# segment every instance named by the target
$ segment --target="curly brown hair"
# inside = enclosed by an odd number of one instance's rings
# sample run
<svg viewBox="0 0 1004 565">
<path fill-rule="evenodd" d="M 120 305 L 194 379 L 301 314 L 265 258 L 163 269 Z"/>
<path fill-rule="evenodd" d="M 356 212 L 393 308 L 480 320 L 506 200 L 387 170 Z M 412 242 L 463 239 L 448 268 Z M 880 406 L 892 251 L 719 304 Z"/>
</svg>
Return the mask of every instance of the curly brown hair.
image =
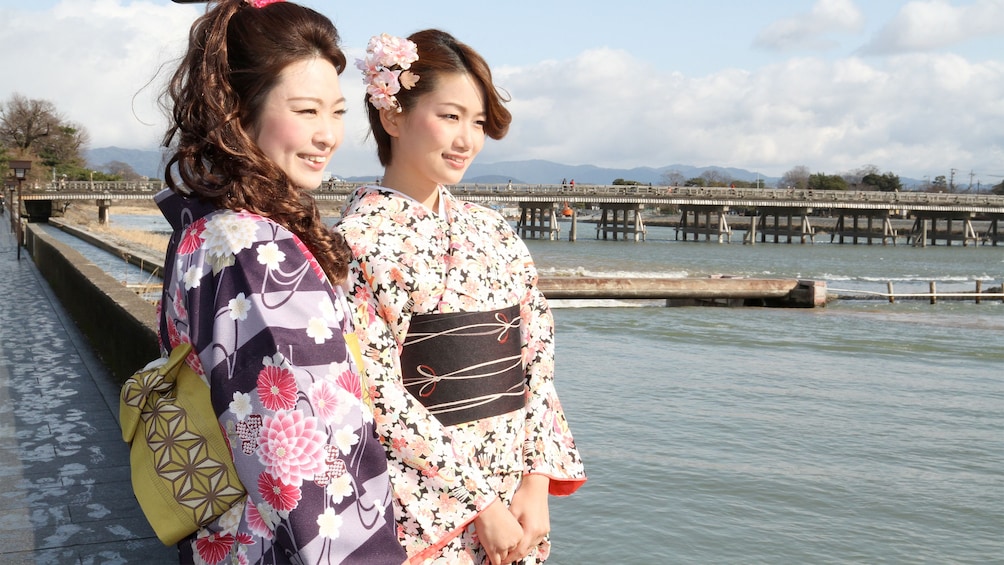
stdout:
<svg viewBox="0 0 1004 565">
<path fill-rule="evenodd" d="M 161 99 L 172 120 L 162 143 L 173 150 L 165 167 L 165 181 L 176 194 L 194 195 L 221 208 L 246 210 L 269 218 L 290 230 L 305 243 L 333 283 L 344 281 L 351 252 L 342 237 L 323 223 L 314 198 L 293 184 L 285 172 L 261 152 L 251 133 L 260 115 L 264 101 L 286 67 L 300 61 L 319 57 L 329 61 L 341 75 L 346 66 L 346 58 L 340 47 L 338 32 L 329 19 L 313 10 L 287 1 L 254 8 L 240 0 L 210 1 L 206 12 L 191 26 L 188 49 Z"/>
</svg>

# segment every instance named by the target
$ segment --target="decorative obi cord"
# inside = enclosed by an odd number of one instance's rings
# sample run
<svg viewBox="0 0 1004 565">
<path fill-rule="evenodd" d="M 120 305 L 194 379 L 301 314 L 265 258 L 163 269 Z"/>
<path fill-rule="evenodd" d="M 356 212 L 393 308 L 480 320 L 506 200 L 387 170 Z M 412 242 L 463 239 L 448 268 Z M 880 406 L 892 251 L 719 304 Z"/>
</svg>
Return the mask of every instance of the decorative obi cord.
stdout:
<svg viewBox="0 0 1004 565">
<path fill-rule="evenodd" d="M 464 423 L 513 411 L 524 407 L 526 383 L 522 365 L 519 306 L 515 305 L 495 311 L 413 315 L 401 354 L 402 377 L 405 388 L 445 425 Z"/>
</svg>

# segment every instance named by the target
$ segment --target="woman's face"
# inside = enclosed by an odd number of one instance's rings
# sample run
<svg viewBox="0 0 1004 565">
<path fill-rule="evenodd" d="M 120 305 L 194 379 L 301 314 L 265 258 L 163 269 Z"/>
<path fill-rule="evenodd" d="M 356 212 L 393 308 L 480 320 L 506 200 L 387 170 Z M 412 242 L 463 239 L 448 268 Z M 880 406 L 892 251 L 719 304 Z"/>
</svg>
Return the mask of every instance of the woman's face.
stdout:
<svg viewBox="0 0 1004 565">
<path fill-rule="evenodd" d="M 255 140 L 261 150 L 288 175 L 294 185 L 302 189 L 313 189 L 320 185 L 324 171 L 332 155 L 342 142 L 344 130 L 345 99 L 340 88 L 338 72 L 330 62 L 322 58 L 312 58 L 293 63 L 283 70 L 275 87 L 267 94 L 254 131 Z"/>
<path fill-rule="evenodd" d="M 414 107 L 403 114 L 397 115 L 399 127 L 396 132 L 392 153 L 392 166 L 399 171 L 406 171 L 416 185 L 456 184 L 460 181 L 475 157 L 483 147 L 485 140 L 484 123 L 486 118 L 484 100 L 480 89 L 468 74 L 452 73 L 438 77 L 437 87 L 432 91 L 420 97 Z"/>
</svg>

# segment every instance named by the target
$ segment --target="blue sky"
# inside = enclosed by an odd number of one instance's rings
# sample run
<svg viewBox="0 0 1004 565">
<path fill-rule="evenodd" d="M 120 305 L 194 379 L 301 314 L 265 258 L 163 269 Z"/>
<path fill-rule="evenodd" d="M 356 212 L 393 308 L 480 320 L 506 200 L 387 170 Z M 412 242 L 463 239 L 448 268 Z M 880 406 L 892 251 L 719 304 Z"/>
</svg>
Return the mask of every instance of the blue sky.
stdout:
<svg viewBox="0 0 1004 565">
<path fill-rule="evenodd" d="M 303 1 L 336 21 L 350 58 L 360 56 L 370 35 L 382 32 L 404 35 L 426 27 L 441 27 L 478 49 L 493 67 L 498 85 L 511 92 L 514 123 L 506 139 L 489 143 L 479 159 L 483 162 L 535 159 L 613 167 L 684 165 L 739 167 L 777 177 L 797 166 L 836 175 L 870 165 L 914 179 L 948 174 L 953 168 L 993 185 L 1004 175 L 1004 0 L 925 0 L 687 1 L 547 2 L 466 3 L 386 0 L 380 3 Z M 29 68 L 17 80 L 0 80 L 0 102 L 17 93 L 54 102 L 66 118 L 87 128 L 93 147 L 155 148 L 165 123 L 153 102 L 166 76 L 156 71 L 179 54 L 190 24 L 204 5 L 178 5 L 165 0 L 0 0 L 0 69 Z M 380 173 L 372 145 L 366 139 L 360 78 L 352 67 L 343 76 L 342 86 L 351 102 L 346 140 L 330 170 L 346 176 Z"/>
</svg>

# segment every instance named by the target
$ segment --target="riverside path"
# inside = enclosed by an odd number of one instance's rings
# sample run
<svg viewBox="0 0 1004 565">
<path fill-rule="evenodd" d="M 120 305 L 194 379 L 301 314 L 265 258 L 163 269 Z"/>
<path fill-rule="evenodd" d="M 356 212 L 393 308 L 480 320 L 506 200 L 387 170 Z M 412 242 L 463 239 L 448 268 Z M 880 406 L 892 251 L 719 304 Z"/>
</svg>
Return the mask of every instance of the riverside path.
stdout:
<svg viewBox="0 0 1004 565">
<path fill-rule="evenodd" d="M 17 259 L 14 235 L 0 225 L 0 564 L 177 564 L 177 550 L 162 545 L 153 533 L 133 495 L 130 480 L 128 447 L 121 439 L 118 421 L 118 388 L 26 253 Z"/>
</svg>

